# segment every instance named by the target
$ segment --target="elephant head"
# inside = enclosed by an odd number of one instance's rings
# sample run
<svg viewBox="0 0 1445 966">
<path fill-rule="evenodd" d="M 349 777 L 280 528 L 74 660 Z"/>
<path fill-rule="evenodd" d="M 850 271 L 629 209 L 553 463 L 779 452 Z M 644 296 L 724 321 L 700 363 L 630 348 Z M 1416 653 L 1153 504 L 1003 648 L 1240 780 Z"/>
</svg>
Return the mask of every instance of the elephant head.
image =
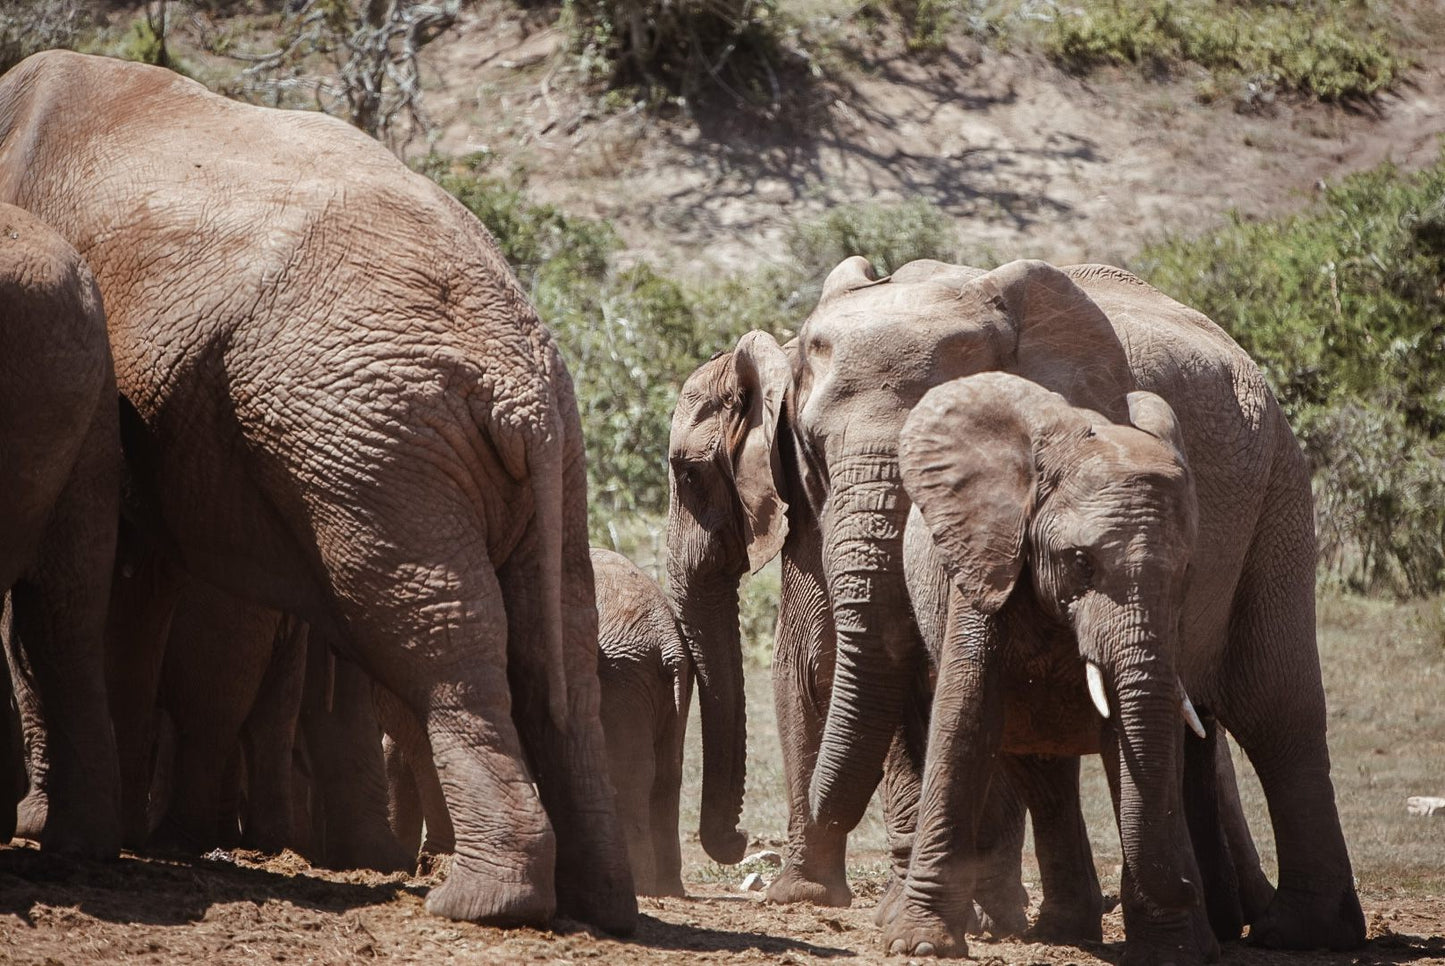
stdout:
<svg viewBox="0 0 1445 966">
<path fill-rule="evenodd" d="M 1017 375 L 986 373 L 953 381 L 927 392 L 906 420 L 899 439 L 899 465 L 904 485 L 930 529 L 953 585 L 954 604 L 985 615 L 998 613 L 1023 579 L 1046 614 L 1073 629 L 1091 696 L 1101 716 L 1113 719 L 1118 743 L 1103 750 L 1118 755 L 1120 835 L 1126 859 L 1147 896 L 1163 908 L 1183 908 L 1193 901 L 1189 870 L 1178 863 L 1189 846 L 1180 833 L 1182 762 L 1179 752 L 1180 715 L 1202 732 L 1176 673 L 1182 600 L 1197 527 L 1196 497 L 1173 410 L 1160 397 L 1144 391 L 1128 394 L 1128 424 L 1117 424 Z"/>
<path fill-rule="evenodd" d="M 694 372 L 683 385 L 673 418 L 669 443 L 670 504 L 667 531 L 668 595 L 697 671 L 704 753 L 700 839 L 708 855 L 727 864 L 742 859 L 747 836 L 737 828 L 744 793 L 746 736 L 739 616 L 739 586 L 743 574 L 759 569 L 779 552 L 787 532 L 787 504 L 780 488 L 783 461 L 779 436 L 788 432 L 782 416 L 792 377 L 791 363 L 771 336 L 755 331 L 744 336 L 733 351 L 720 354 Z"/>
<path fill-rule="evenodd" d="M 875 278 L 866 260 L 856 256 L 841 263 L 828 277 L 817 308 L 802 327 L 796 376 L 796 430 L 809 470 L 828 496 L 818 509 L 838 646 L 832 700 L 810 792 L 813 816 L 821 824 L 855 828 L 867 804 L 907 696 L 911 650 L 916 647 L 902 565 L 902 538 L 910 504 L 897 464 L 898 434 L 908 413 L 931 387 L 990 369 L 1018 373 L 1117 422 L 1127 417 L 1125 396 L 1134 386 L 1123 348 L 1103 311 L 1066 275 L 1044 262 L 1019 261 L 986 273 L 935 262 L 910 263 L 888 278 Z"/>
</svg>

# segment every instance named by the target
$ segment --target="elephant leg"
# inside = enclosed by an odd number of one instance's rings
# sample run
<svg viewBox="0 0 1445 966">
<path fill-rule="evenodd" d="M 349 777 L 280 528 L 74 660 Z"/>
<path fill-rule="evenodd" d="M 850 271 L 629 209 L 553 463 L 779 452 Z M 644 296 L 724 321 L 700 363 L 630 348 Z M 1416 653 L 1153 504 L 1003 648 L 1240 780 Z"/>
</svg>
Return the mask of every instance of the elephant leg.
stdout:
<svg viewBox="0 0 1445 966">
<path fill-rule="evenodd" d="M 412 871 L 415 861 L 392 835 L 388 815 L 388 794 L 371 678 L 356 663 L 332 656 L 328 637 L 312 626 L 307 646 L 307 671 L 300 719 L 312 770 L 319 835 L 313 847 L 322 865 L 338 869 L 371 868 L 380 871 Z"/>
<path fill-rule="evenodd" d="M 1020 936 L 1028 929 L 1028 894 L 1022 882 L 1022 854 L 1025 837 L 1026 813 L 1023 800 L 1005 772 L 996 767 L 994 780 L 990 782 L 986 794 L 983 813 L 976 835 L 979 863 L 974 889 L 974 900 L 982 914 L 979 919 L 977 931 L 998 936 Z"/>
<path fill-rule="evenodd" d="M 420 854 L 423 822 L 420 797 L 412 767 L 400 744 L 389 732 L 383 736 L 383 756 L 388 789 L 388 814 L 391 830 L 401 844 L 409 852 Z"/>
<path fill-rule="evenodd" d="M 842 828 L 821 826 L 810 819 L 809 790 L 829 700 L 834 659 L 832 648 L 810 648 L 804 635 L 783 633 L 784 626 L 781 620 L 771 667 L 771 677 L 775 711 L 783 754 L 784 777 L 788 798 L 788 828 L 785 864 L 767 891 L 767 902 L 782 904 L 809 902 L 819 906 L 847 907 L 853 898 L 845 876 L 847 833 Z"/>
<path fill-rule="evenodd" d="M 540 623 L 533 616 L 543 610 L 538 595 L 538 534 L 531 528 L 499 575 L 507 608 L 507 664 L 511 670 L 513 712 L 530 761 L 534 763 L 541 798 L 556 834 L 556 898 L 558 914 L 594 924 L 612 933 L 631 933 L 636 925 L 637 903 L 607 764 L 607 749 L 600 717 L 601 702 L 597 666 L 598 618 L 590 556 L 586 544 L 585 513 L 571 514 L 563 545 L 563 655 L 567 694 L 567 728 L 559 728 L 548 711 L 546 658 Z M 585 493 L 585 471 L 580 463 L 569 467 L 566 493 Z M 460 852 L 464 832 L 460 813 L 451 808 Z"/>
<path fill-rule="evenodd" d="M 8 661 L 0 663 L 0 844 L 9 842 L 15 835 L 17 807 L 27 791 L 24 736 L 18 707 L 12 687 Z M 9 640 L 9 597 L 0 594 L 0 637 Z"/>
<path fill-rule="evenodd" d="M 638 895 L 659 895 L 660 885 L 656 871 L 656 858 L 653 845 L 651 803 L 656 773 L 655 751 L 656 741 L 651 728 L 651 714 L 614 689 L 604 693 L 602 722 L 609 752 L 609 770 L 615 790 L 616 811 L 624 836 L 635 890 Z"/>
<path fill-rule="evenodd" d="M 151 837 L 150 845 L 157 848 L 199 853 L 221 846 L 221 829 L 223 821 L 222 801 L 227 798 L 234 807 L 235 794 L 223 794 L 223 785 L 235 775 L 231 767 L 241 722 L 237 716 L 224 721 L 178 719 L 171 802 L 164 819 Z M 231 810 L 228 820 L 233 827 L 236 813 Z"/>
<path fill-rule="evenodd" d="M 395 694 L 378 685 L 374 689 L 375 704 L 379 721 L 388 738 L 391 750 L 386 752 L 387 785 L 391 790 L 389 812 L 393 831 L 412 854 L 441 855 L 455 850 L 455 835 L 433 759 L 432 749 L 420 722 Z M 415 815 L 411 812 L 413 795 L 415 800 Z"/>
<path fill-rule="evenodd" d="M 99 406 L 70 477 L 50 513 L 37 556 L 29 570 L 11 590 L 15 667 L 37 698 L 46 732 L 45 748 L 48 761 L 43 786 L 47 813 L 40 839 L 44 850 L 100 858 L 114 858 L 121 845 L 120 786 L 115 735 L 110 722 L 105 673 L 106 596 L 115 557 L 119 491 L 115 454 L 118 436 L 114 410 Z"/>
<path fill-rule="evenodd" d="M 951 606 L 946 639 L 940 655 L 914 845 L 902 899 L 895 917 L 883 929 L 883 945 L 891 954 L 958 956 L 967 955 L 966 930 L 973 915 L 972 898 L 986 864 L 979 848 L 979 832 L 986 819 L 987 798 L 1002 735 L 1003 699 L 996 638 L 992 628 L 978 626 L 986 620 L 959 606 Z"/>
<path fill-rule="evenodd" d="M 1003 758 L 1006 773 L 1024 801 L 1033 823 L 1036 856 L 1039 864 L 1042 896 L 1039 915 L 1029 935 L 1048 941 L 1102 941 L 1103 900 L 1083 819 L 1079 791 L 1080 759 L 1070 756 L 1015 755 Z"/>
<path fill-rule="evenodd" d="M 1215 753 L 1217 804 L 1229 853 L 1234 865 L 1243 919 L 1246 924 L 1254 923 L 1268 908 L 1275 891 L 1263 871 L 1258 852 L 1240 798 L 1229 742 L 1225 732 L 1216 722 L 1217 734 Z"/>
<path fill-rule="evenodd" d="M 1191 842 L 1199 868 L 1203 893 L 1211 927 L 1219 941 L 1238 940 L 1244 925 L 1240 888 L 1222 820 L 1217 772 L 1217 746 L 1222 740 L 1217 721 L 1203 710 L 1199 709 L 1206 732 L 1204 740 L 1188 734 L 1185 741 L 1183 803 Z"/>
<path fill-rule="evenodd" d="M 1195 884 L 1196 902 L 1192 908 L 1179 911 L 1160 911 L 1139 885 L 1137 874 L 1125 859 L 1121 880 L 1120 896 L 1126 937 L 1123 966 L 1151 966 L 1172 962 L 1180 966 L 1218 961 L 1219 949 L 1204 908 L 1203 895 L 1199 888 L 1200 874 L 1190 853 L 1183 864 L 1186 879 Z M 1101 756 L 1110 789 L 1116 823 L 1121 829 L 1121 771 L 1129 766 L 1123 761 L 1116 717 L 1104 722 L 1102 731 Z M 1186 833 L 1173 836 L 1175 842 L 1187 841 Z"/>
<path fill-rule="evenodd" d="M 661 895 L 682 896 L 686 894 L 681 875 L 682 860 L 679 837 L 680 817 L 680 796 L 683 774 L 687 698 L 685 690 L 681 715 L 668 704 L 654 750 L 656 765 L 650 804 L 652 845 L 657 892 Z"/>
<path fill-rule="evenodd" d="M 1326 710 L 1315 637 L 1313 542 L 1308 522 L 1298 518 L 1308 512 L 1308 500 L 1298 506 L 1277 506 L 1274 498 L 1263 509 L 1259 531 L 1247 557 L 1231 616 L 1229 662 L 1209 705 L 1245 751 L 1258 776 L 1268 802 L 1279 865 L 1279 886 L 1266 912 L 1251 924 L 1250 942 L 1269 948 L 1354 948 L 1366 941 L 1365 923 L 1354 885 L 1352 868 L 1336 808 L 1326 736 Z M 1308 494 L 1308 483 L 1300 479 L 1298 490 Z"/>
<path fill-rule="evenodd" d="M 157 701 L 166 646 L 183 580 L 172 565 L 135 533 L 124 527 L 111 588 L 109 613 L 106 626 L 106 677 L 119 761 L 123 843 L 134 850 L 144 846 L 151 827 L 147 798 L 151 787 Z"/>
<path fill-rule="evenodd" d="M 270 660 L 242 732 L 246 750 L 247 798 L 241 843 L 248 848 L 269 853 L 278 853 L 296 842 L 292 810 L 292 765 L 296 731 L 304 689 L 307 633 L 306 625 L 294 617 L 284 617 L 277 627 Z"/>
<path fill-rule="evenodd" d="M 15 806 L 15 827 L 12 834 L 38 842 L 44 830 L 47 809 L 48 755 L 46 748 L 46 731 L 40 700 L 28 675 L 13 624 L 13 605 L 8 592 L 4 599 L 3 623 L 0 627 L 6 654 L 6 672 L 11 684 L 9 693 L 16 707 L 15 717 L 22 775 L 16 786 L 19 796 Z"/>
</svg>

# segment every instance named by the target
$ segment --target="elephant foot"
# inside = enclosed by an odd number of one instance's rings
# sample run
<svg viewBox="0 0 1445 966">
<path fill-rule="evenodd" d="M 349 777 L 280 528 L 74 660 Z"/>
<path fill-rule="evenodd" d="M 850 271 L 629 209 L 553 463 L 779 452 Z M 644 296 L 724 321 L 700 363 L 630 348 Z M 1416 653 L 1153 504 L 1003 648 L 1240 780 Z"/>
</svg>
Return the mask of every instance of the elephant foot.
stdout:
<svg viewBox="0 0 1445 966">
<path fill-rule="evenodd" d="M 797 863 L 790 860 L 766 892 L 766 902 L 780 905 L 806 902 L 825 907 L 847 908 L 851 903 L 852 893 L 841 870 L 836 877 L 810 878 Z"/>
<path fill-rule="evenodd" d="M 15 836 L 39 841 L 43 835 L 48 811 L 48 802 L 45 793 L 33 790 L 16 805 L 16 821 Z"/>
<path fill-rule="evenodd" d="M 680 877 L 663 877 L 646 884 L 637 886 L 637 895 L 653 897 L 676 897 L 681 898 L 686 896 L 685 889 Z"/>
<path fill-rule="evenodd" d="M 1321 949 L 1341 950 L 1355 948 L 1363 944 L 1366 938 L 1365 920 L 1353 885 L 1346 885 L 1326 895 L 1285 887 L 1278 888 L 1265 914 L 1252 924 L 1248 939 L 1251 944 L 1265 948 L 1298 950 Z"/>
<path fill-rule="evenodd" d="M 369 869 L 384 873 L 403 872 L 412 873 L 416 867 L 416 858 L 388 832 L 381 841 L 368 843 L 356 842 L 327 843 L 323 849 L 322 867 L 340 871 L 362 869 Z"/>
<path fill-rule="evenodd" d="M 888 954 L 918 957 L 960 958 L 968 956 L 968 945 L 963 931 L 950 929 L 942 919 L 908 905 L 891 923 L 884 927 L 882 945 Z"/>
<path fill-rule="evenodd" d="M 1054 902 L 1045 897 L 1038 918 L 1025 934 L 1030 939 L 1051 943 L 1102 942 L 1101 910 L 1067 906 Z"/>
<path fill-rule="evenodd" d="M 636 930 L 638 911 L 636 898 L 629 873 L 617 877 L 605 878 L 598 876 L 585 883 L 569 883 L 570 887 L 559 888 L 557 910 L 559 915 L 595 926 L 613 935 L 630 936 Z M 565 873 L 559 871 L 559 882 L 568 882 Z"/>
<path fill-rule="evenodd" d="M 1027 910 L 1029 897 L 1020 882 L 998 890 L 990 890 L 980 886 L 977 890 L 976 901 L 978 908 L 977 931 L 999 937 L 1020 937 L 1028 928 Z"/>
<path fill-rule="evenodd" d="M 439 917 L 501 927 L 531 926 L 541 928 L 551 922 L 556 911 L 556 903 L 550 889 L 544 889 L 533 883 L 503 881 L 481 874 L 468 871 L 457 863 L 445 882 L 428 893 L 424 904 L 428 912 Z"/>
<path fill-rule="evenodd" d="M 889 924 L 899 915 L 902 909 L 904 897 L 904 882 L 895 874 L 890 877 L 886 887 L 879 900 L 873 916 L 874 924 L 881 927 Z"/>
</svg>

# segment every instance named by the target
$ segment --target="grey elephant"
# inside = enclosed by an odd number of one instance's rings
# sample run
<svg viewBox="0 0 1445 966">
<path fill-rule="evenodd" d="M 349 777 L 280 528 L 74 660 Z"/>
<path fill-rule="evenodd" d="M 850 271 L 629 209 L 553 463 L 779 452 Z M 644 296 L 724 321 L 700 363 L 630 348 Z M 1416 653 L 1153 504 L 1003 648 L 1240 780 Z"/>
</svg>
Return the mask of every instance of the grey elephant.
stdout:
<svg viewBox="0 0 1445 966">
<path fill-rule="evenodd" d="M 902 481 L 915 506 L 904 543 L 932 543 L 950 578 L 946 640 L 941 645 L 921 808 L 903 907 L 884 932 L 890 950 L 957 955 L 968 949 L 958 923 L 979 861 L 973 835 L 1000 752 L 1074 756 L 1102 751 L 1126 857 L 1121 898 L 1130 947 L 1175 948 L 1184 960 L 1217 958 L 1217 945 L 1207 920 L 1182 803 L 1181 717 L 1204 739 L 1204 728 L 1179 682 L 1177 667 L 1183 596 L 1196 535 L 1197 500 L 1174 413 L 1161 398 L 1145 391 L 1128 394 L 1128 424 L 1117 424 L 1019 376 L 994 372 L 959 378 L 927 392 L 909 416 L 898 439 Z M 1148 910 L 1191 908 L 1193 918 L 1161 929 Z M 1139 840 L 1155 825 L 1163 825 L 1147 843 Z M 917 573 L 906 567 L 912 594 Z"/>
<path fill-rule="evenodd" d="M 635 886 L 639 895 L 684 896 L 679 838 L 679 811 L 686 726 L 692 690 L 693 669 L 670 606 L 657 582 L 625 557 L 610 550 L 593 548 L 591 554 L 596 581 L 599 618 L 599 676 L 602 718 L 616 795 L 617 812 L 623 826 Z M 424 739 L 393 695 L 377 688 L 377 708 L 387 736 L 388 779 L 391 789 L 393 829 L 412 854 L 447 852 L 454 848 L 450 821 L 421 743 Z M 427 841 L 420 840 L 424 824 Z"/>
<path fill-rule="evenodd" d="M 119 846 L 117 755 L 108 717 L 104 675 L 103 644 L 108 576 L 114 553 L 119 502 L 120 460 L 115 386 L 101 293 L 83 256 L 39 216 L 8 204 L 0 204 L 0 535 L 0 596 L 9 595 L 2 631 L 18 709 L 29 743 L 29 792 L 16 808 L 22 787 L 12 757 L 0 766 L 0 840 L 9 841 L 17 820 L 23 832 L 38 836 L 44 849 L 88 856 L 112 856 Z M 6 714 L 1 746 L 15 747 L 14 720 Z M 45 719 L 56 725 L 47 732 L 34 726 Z"/>
<path fill-rule="evenodd" d="M 1251 888 L 1245 914 L 1254 942 L 1280 947 L 1349 947 L 1364 940 L 1364 926 L 1330 783 L 1323 694 L 1314 635 L 1314 548 L 1308 466 L 1259 370 L 1218 326 L 1124 271 L 1104 266 L 1057 268 L 1042 262 L 1014 262 L 990 272 L 932 262 L 914 262 L 879 280 L 862 258 L 852 258 L 830 273 L 818 306 L 800 331 L 798 432 L 807 460 L 828 495 L 822 512 L 823 550 L 839 644 L 833 696 L 809 795 L 815 820 L 852 828 L 866 806 L 868 778 L 885 755 L 905 703 L 912 639 L 892 618 L 907 595 L 902 564 L 904 528 L 911 505 L 900 475 L 897 438 L 906 416 L 930 388 L 989 369 L 1019 374 L 1117 423 L 1127 420 L 1127 396 L 1136 389 L 1154 392 L 1173 408 L 1196 485 L 1199 526 L 1192 576 L 1184 590 L 1178 676 L 1196 706 L 1215 716 L 1248 753 L 1268 796 L 1279 856 L 1280 884 L 1272 899 Z M 1187 863 L 1167 848 L 1172 822 L 1149 814 L 1130 838 L 1140 850 L 1125 857 L 1137 875 L 1147 865 L 1160 894 L 1192 902 L 1194 891 L 1163 886 L 1188 877 Z M 1186 928 L 1187 907 L 1153 911 L 1159 927 Z M 931 936 L 913 930 L 914 949 L 948 942 L 940 921 Z M 1117 708 L 1122 681 L 1104 677 L 1105 697 Z M 923 916 L 928 902 L 910 895 L 902 915 Z M 1121 790 L 1121 800 L 1148 793 Z M 1259 873 L 1240 869 L 1241 882 Z M 1125 782 L 1132 766 L 1120 761 Z"/>
<path fill-rule="evenodd" d="M 683 777 L 684 743 L 693 683 L 693 665 L 680 637 L 675 615 L 657 582 L 622 555 L 595 547 L 592 552 L 599 607 L 599 672 L 603 727 L 608 747 L 610 769 L 616 789 L 618 814 L 624 829 L 634 882 L 639 895 L 684 895 L 679 838 L 679 804 Z"/>
<path fill-rule="evenodd" d="M 19 202 L 46 219 L 90 261 L 106 304 L 118 386 L 126 402 L 121 431 L 138 519 L 149 537 L 188 572 L 230 593 L 297 616 L 328 637 L 407 704 L 427 732 L 458 839 L 458 860 L 426 901 L 433 914 L 497 924 L 546 923 L 558 912 L 617 932 L 634 929 L 637 908 L 607 772 L 596 676 L 596 613 L 588 546 L 583 450 L 575 395 L 561 357 L 485 228 L 457 202 L 358 131 L 331 117 L 237 104 L 167 70 L 49 50 L 26 59 L 0 79 L 0 200 Z M 158 585 L 153 613 L 140 608 L 129 639 L 114 645 L 136 672 L 126 691 L 153 702 L 156 633 L 173 594 Z M 123 769 L 145 767 L 136 749 L 123 750 Z"/>
<path fill-rule="evenodd" d="M 746 840 L 735 830 L 743 803 L 746 735 L 739 614 L 741 577 L 781 555 L 781 588 L 771 674 L 788 797 L 788 838 L 784 868 L 768 889 L 769 902 L 847 906 L 852 899 L 845 875 L 846 829 L 816 825 L 808 819 L 807 791 L 832 685 L 834 634 L 820 554 L 819 530 L 808 499 L 791 428 L 792 362 L 769 335 L 749 332 L 734 347 L 701 365 L 681 386 L 671 425 L 669 444 L 670 501 L 667 528 L 667 591 L 698 674 L 704 756 L 701 840 L 715 861 L 737 862 Z M 906 830 L 916 801 L 921 762 L 921 718 L 910 734 L 901 734 L 890 754 L 885 791 L 890 829 L 901 853 L 894 858 L 900 871 L 906 867 Z M 927 675 L 920 658 L 916 673 L 920 686 Z"/>
<path fill-rule="evenodd" d="M 273 854 L 298 843 L 293 825 L 293 747 L 302 696 L 306 647 L 306 625 L 275 610 L 240 599 L 196 580 L 187 580 L 179 594 L 161 672 L 159 707 L 169 716 L 176 735 L 169 797 L 160 826 L 151 834 L 150 843 L 197 852 L 240 846 Z M 244 810 L 238 793 L 244 781 Z"/>
</svg>

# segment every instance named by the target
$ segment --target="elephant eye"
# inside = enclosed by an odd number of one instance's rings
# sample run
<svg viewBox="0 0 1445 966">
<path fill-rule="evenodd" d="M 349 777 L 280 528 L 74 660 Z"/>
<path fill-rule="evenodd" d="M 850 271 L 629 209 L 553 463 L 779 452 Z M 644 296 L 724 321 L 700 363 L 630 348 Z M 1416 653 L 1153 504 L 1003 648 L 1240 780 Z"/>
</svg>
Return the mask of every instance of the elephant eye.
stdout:
<svg viewBox="0 0 1445 966">
<path fill-rule="evenodd" d="M 1076 548 L 1069 553 L 1068 558 L 1070 568 L 1076 579 L 1083 583 L 1091 582 L 1095 572 L 1093 563 L 1087 551 Z"/>
</svg>

